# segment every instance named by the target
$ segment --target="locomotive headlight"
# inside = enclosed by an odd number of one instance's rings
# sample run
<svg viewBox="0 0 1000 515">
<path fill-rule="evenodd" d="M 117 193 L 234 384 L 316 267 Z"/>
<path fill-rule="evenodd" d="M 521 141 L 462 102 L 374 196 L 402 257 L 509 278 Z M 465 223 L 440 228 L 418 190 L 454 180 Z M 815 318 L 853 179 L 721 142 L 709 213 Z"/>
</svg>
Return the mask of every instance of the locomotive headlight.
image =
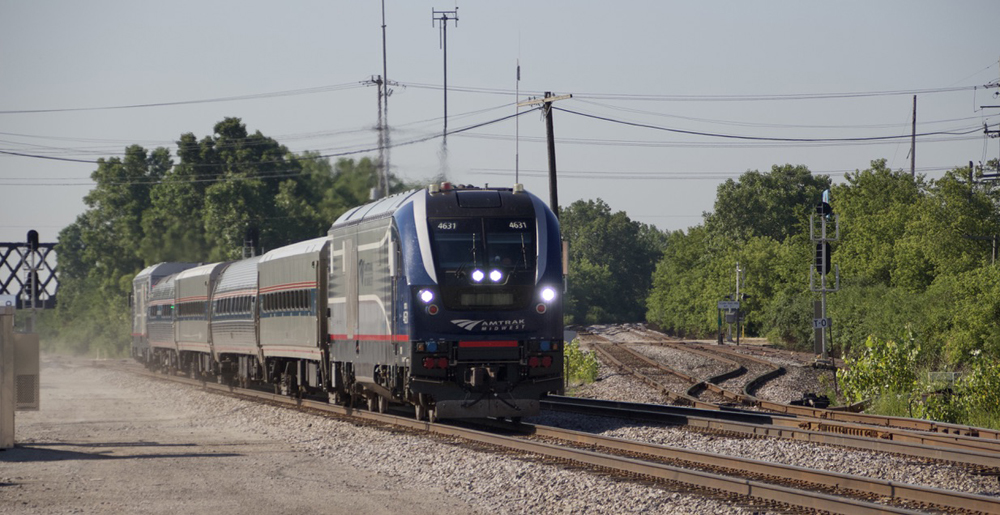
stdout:
<svg viewBox="0 0 1000 515">
<path fill-rule="evenodd" d="M 554 300 L 556 296 L 555 290 L 551 287 L 545 287 L 541 292 L 541 296 L 542 300 L 546 302 L 550 302 Z"/>
<path fill-rule="evenodd" d="M 490 271 L 489 276 L 490 280 L 495 283 L 499 282 L 502 278 L 502 274 L 500 270 L 494 269 Z"/>
<path fill-rule="evenodd" d="M 473 281 L 477 283 L 481 282 L 484 279 L 485 275 L 483 271 L 479 269 L 477 269 L 472 272 L 471 276 Z"/>
<path fill-rule="evenodd" d="M 422 302 L 426 304 L 430 303 L 434 298 L 434 294 L 431 290 L 425 289 L 419 291 L 419 296 Z"/>
</svg>

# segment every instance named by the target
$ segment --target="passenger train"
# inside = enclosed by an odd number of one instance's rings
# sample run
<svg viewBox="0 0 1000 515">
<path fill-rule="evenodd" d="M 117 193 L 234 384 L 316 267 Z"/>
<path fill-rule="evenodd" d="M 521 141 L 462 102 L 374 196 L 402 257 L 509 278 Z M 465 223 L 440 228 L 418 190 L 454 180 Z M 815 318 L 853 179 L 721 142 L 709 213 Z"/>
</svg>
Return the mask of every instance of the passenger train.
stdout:
<svg viewBox="0 0 1000 515">
<path fill-rule="evenodd" d="M 509 188 L 479 188 L 443 183 L 381 199 L 343 213 L 325 236 L 275 249 L 256 257 L 228 263 L 162 263 L 145 268 L 133 279 L 133 356 L 148 366 L 238 385 L 268 384 L 287 395 L 326 394 L 333 403 L 366 403 L 370 410 L 386 411 L 390 404 L 410 404 L 420 419 L 487 417 L 517 418 L 538 414 L 540 397 L 563 390 L 562 262 L 559 223 L 550 208 L 520 185 Z"/>
</svg>

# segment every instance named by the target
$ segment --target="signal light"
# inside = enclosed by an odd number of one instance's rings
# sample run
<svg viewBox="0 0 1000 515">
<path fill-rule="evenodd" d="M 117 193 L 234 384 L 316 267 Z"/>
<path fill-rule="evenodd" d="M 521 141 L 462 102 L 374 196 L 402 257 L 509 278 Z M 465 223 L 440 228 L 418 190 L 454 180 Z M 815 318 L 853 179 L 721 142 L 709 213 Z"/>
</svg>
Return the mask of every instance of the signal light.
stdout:
<svg viewBox="0 0 1000 515">
<path fill-rule="evenodd" d="M 822 274 L 826 274 L 830 272 L 831 268 L 831 254 L 832 254 L 829 242 L 816 243 L 815 264 L 817 269 Z"/>
<path fill-rule="evenodd" d="M 542 366 L 545 368 L 549 368 L 552 364 L 553 360 L 551 356 L 543 356 L 541 360 Z"/>
<path fill-rule="evenodd" d="M 419 291 L 419 296 L 422 302 L 426 304 L 431 302 L 434 298 L 434 294 L 431 290 L 425 289 Z"/>
<path fill-rule="evenodd" d="M 437 359 L 437 364 L 438 368 L 445 369 L 448 367 L 448 359 L 445 357 L 441 357 Z"/>
<path fill-rule="evenodd" d="M 540 364 L 540 359 L 536 356 L 531 356 L 528 361 L 529 367 L 534 368 L 538 368 Z"/>
<path fill-rule="evenodd" d="M 424 368 L 429 369 L 433 369 L 435 366 L 435 362 L 434 358 L 430 357 L 425 357 L 422 362 Z"/>
<path fill-rule="evenodd" d="M 502 278 L 502 273 L 498 270 L 495 269 L 490 271 L 489 276 L 490 280 L 495 283 L 499 282 Z"/>
<path fill-rule="evenodd" d="M 545 287 L 541 292 L 541 297 L 543 301 L 547 302 L 551 302 L 555 298 L 556 294 L 555 290 L 550 287 Z"/>
<path fill-rule="evenodd" d="M 536 310 L 539 314 L 543 314 L 547 311 L 547 307 L 544 303 L 540 303 L 536 305 Z"/>
<path fill-rule="evenodd" d="M 472 272 L 471 276 L 473 281 L 477 283 L 481 282 L 484 279 L 485 275 L 483 271 L 478 269 L 477 269 Z"/>
<path fill-rule="evenodd" d="M 436 315 L 439 311 L 439 310 L 438 306 L 432 304 L 426 308 L 427 313 L 431 315 Z"/>
</svg>

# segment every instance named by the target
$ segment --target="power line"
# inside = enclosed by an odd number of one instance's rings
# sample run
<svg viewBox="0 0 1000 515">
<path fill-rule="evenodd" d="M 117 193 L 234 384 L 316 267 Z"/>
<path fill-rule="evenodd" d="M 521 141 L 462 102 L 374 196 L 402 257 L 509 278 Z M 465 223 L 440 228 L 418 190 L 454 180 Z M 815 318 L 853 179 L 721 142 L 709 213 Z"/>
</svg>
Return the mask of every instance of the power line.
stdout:
<svg viewBox="0 0 1000 515">
<path fill-rule="evenodd" d="M 63 147 L 47 146 L 8 140 L 0 140 L 0 143 L 33 147 L 33 153 L 21 149 L 9 148 L 5 152 L 16 154 L 23 153 L 32 156 L 62 154 L 86 154 L 104 156 L 124 156 L 124 152 L 109 146 L 114 145 L 130 146 L 134 144 L 163 146 L 177 149 L 176 140 L 141 140 L 109 139 L 65 136 L 51 136 L 5 132 L 0 132 L 0 135 L 20 138 L 91 143 L 105 143 L 106 145 L 91 147 Z M 338 136 L 367 134 L 371 132 L 371 127 L 323 131 L 318 131 L 271 136 L 271 140 L 280 141 L 282 145 L 292 141 L 300 141 Z M 452 120 L 463 119 L 490 112 L 509 108 L 514 103 L 507 103 L 451 115 Z M 440 121 L 442 117 L 433 117 L 394 125 L 391 130 L 398 132 L 411 127 L 417 128 L 423 125 L 429 126 Z M 270 144 L 269 140 L 262 140 L 253 136 L 226 139 L 228 144 L 244 144 L 251 143 Z M 50 152 L 43 152 L 39 149 L 48 149 Z"/>
<path fill-rule="evenodd" d="M 517 113 L 455 129 L 444 134 L 440 133 L 392 144 L 389 148 L 413 145 L 455 134 L 460 134 L 534 112 L 541 108 L 534 108 Z M 335 157 L 341 157 L 378 151 L 378 146 L 360 149 L 348 150 L 337 152 L 304 156 L 298 155 L 294 157 L 300 160 L 319 159 Z M 255 166 L 269 164 L 285 163 L 287 161 L 283 160 L 260 161 L 240 163 L 178 163 L 173 166 L 202 167 L 219 167 L 223 166 L 236 167 L 247 165 Z M 0 150 L 0 154 L 4 154 L 31 158 L 99 164 L 99 160 L 84 160 L 13 152 Z M 133 181 L 118 183 L 109 183 L 119 185 L 144 184 L 155 184 L 163 181 Z M 11 186 L 43 186 L 50 185 L 75 186 L 80 184 L 7 184 Z M 247 177 L 247 179 L 261 178 L 261 175 L 256 177 Z M 295 176 L 290 174 L 282 176 L 288 177 Z"/>
<path fill-rule="evenodd" d="M 608 117 L 589 114 L 558 107 L 553 107 L 558 110 L 583 117 L 629 126 L 682 134 L 738 140 L 776 142 L 807 143 L 848 142 L 893 141 L 903 138 L 910 138 L 912 135 L 882 136 L 837 138 L 788 138 L 753 136 L 740 135 L 694 131 L 653 125 L 616 119 Z M 963 132 L 947 131 L 939 131 L 917 134 L 922 137 L 947 135 L 958 136 L 971 134 L 981 131 L 981 126 Z"/>
<path fill-rule="evenodd" d="M 0 110 L 0 115 L 9 114 L 29 114 L 88 111 L 114 110 L 159 107 L 212 103 L 280 97 L 331 92 L 359 88 L 364 86 L 359 82 L 348 83 L 273 92 L 193 100 L 183 101 L 163 102 L 93 107 L 38 109 L 16 110 Z"/>
<path fill-rule="evenodd" d="M 586 170 L 559 170 L 561 178 L 578 178 L 590 180 L 719 180 L 742 177 L 747 171 L 738 172 L 730 171 L 632 171 L 606 170 L 602 171 Z M 498 168 L 473 168 L 469 173 L 476 175 L 509 176 L 513 174 L 514 169 Z M 857 169 L 822 170 L 809 170 L 814 175 L 835 175 L 855 172 Z M 521 169 L 520 173 L 531 177 L 546 178 L 549 171 L 540 169 Z M 939 167 L 920 167 L 916 169 L 920 173 L 952 170 L 957 167 Z"/>
<path fill-rule="evenodd" d="M 882 124 L 819 125 L 815 124 L 784 124 L 753 122 L 746 122 L 734 120 L 725 120 L 693 117 L 659 112 L 642 109 L 631 108 L 587 100 L 579 100 L 583 103 L 608 109 L 644 115 L 678 119 L 713 124 L 746 127 L 769 128 L 808 129 L 874 129 L 910 126 L 908 113 L 906 123 Z M 969 117 L 917 122 L 923 126 L 947 123 L 981 120 L 982 116 L 973 116 Z"/>
<path fill-rule="evenodd" d="M 600 100 L 663 101 L 703 102 L 708 101 L 726 102 L 745 101 L 821 100 L 828 99 L 846 99 L 921 94 L 921 95 L 975 90 L 978 86 L 958 86 L 937 88 L 859 92 L 812 93 L 798 94 L 748 95 L 667 95 L 616 93 L 574 93 L 574 98 Z M 499 88 L 465 87 L 448 86 L 448 90 L 469 93 L 504 95 L 514 95 L 514 90 Z M 400 82 L 407 88 L 440 90 L 443 86 L 436 84 L 409 82 Z M 542 95 L 544 91 L 521 91 L 528 95 Z"/>
<path fill-rule="evenodd" d="M 736 142 L 727 139 L 722 141 L 696 141 L 692 142 L 636 140 L 593 138 L 577 138 L 561 137 L 556 140 L 560 144 L 596 146 L 631 147 L 646 148 L 678 148 L 693 149 L 697 148 L 726 149 L 761 148 L 818 148 L 833 147 L 886 145 L 897 144 L 898 141 L 842 141 L 801 143 L 785 142 L 750 141 Z M 978 140 L 982 137 L 978 135 L 965 135 L 949 137 L 930 137 L 921 139 L 921 143 L 946 143 L 964 141 Z M 477 133 L 461 135 L 466 138 L 512 141 L 514 136 L 505 134 Z M 521 136 L 520 140 L 532 143 L 545 143 L 546 139 L 542 137 L 529 137 Z"/>
<path fill-rule="evenodd" d="M 744 95 L 670 95 L 615 93 L 576 93 L 574 98 L 600 100 L 661 101 L 715 101 L 719 102 L 805 100 L 858 98 L 905 95 L 945 93 L 974 90 L 979 86 L 958 86 L 937 88 L 859 92 L 812 93 L 800 94 Z M 10 110 L 0 110 L 0 115 L 95 111 L 163 107 L 249 100 L 323 93 L 360 88 L 365 86 L 360 82 L 354 82 L 271 92 L 180 101 L 155 102 L 106 106 Z M 492 94 L 508 96 L 514 94 L 514 90 L 498 88 L 461 87 L 449 86 L 449 90 L 469 93 Z M 411 82 L 413 83 L 400 83 L 403 87 L 438 90 L 445 89 L 443 85 Z M 529 95 L 542 95 L 542 91 L 524 91 Z"/>
</svg>

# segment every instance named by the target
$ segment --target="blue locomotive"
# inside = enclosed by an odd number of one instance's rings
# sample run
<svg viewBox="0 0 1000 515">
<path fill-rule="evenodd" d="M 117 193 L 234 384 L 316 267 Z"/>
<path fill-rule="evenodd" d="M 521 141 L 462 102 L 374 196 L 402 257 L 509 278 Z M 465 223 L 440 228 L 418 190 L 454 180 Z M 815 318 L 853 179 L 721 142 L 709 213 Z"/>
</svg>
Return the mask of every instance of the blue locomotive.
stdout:
<svg viewBox="0 0 1000 515">
<path fill-rule="evenodd" d="M 370 409 L 385 411 L 390 403 L 413 405 L 418 418 L 523 417 L 538 413 L 540 397 L 562 390 L 562 262 L 558 220 L 542 201 L 516 184 L 514 188 L 456 187 L 446 183 L 389 197 L 348 211 L 333 224 L 327 236 L 283 247 L 249 260 L 208 265 L 162 264 L 145 269 L 135 280 L 134 314 L 143 306 L 156 317 L 134 315 L 133 354 L 148 365 L 245 384 L 271 383 L 277 391 L 293 394 L 326 392 L 333 403 L 366 403 Z M 153 345 L 147 325 L 172 323 L 173 341 L 161 327 Z"/>
</svg>

